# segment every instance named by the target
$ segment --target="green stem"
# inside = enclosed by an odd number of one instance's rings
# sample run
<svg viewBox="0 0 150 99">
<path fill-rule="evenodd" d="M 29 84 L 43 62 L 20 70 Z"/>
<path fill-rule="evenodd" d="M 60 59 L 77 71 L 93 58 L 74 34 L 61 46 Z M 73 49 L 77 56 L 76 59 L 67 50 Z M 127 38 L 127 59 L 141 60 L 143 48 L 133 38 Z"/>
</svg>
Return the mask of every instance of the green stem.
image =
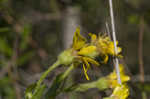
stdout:
<svg viewBox="0 0 150 99">
<path fill-rule="evenodd" d="M 88 90 L 89 89 L 94 88 L 98 88 L 99 90 L 103 90 L 108 88 L 109 84 L 108 86 L 108 80 L 107 82 L 106 78 L 102 77 L 104 78 L 100 78 L 99 80 L 87 83 L 77 85 L 75 89 L 74 90 L 74 91 L 79 92 L 83 92 Z"/>
<path fill-rule="evenodd" d="M 143 91 L 142 94 L 142 99 L 147 99 L 147 95 L 145 91 Z"/>
<path fill-rule="evenodd" d="M 71 66 L 70 65 L 66 71 L 65 71 L 60 80 L 61 80 L 65 79 L 74 68 L 74 65 L 72 63 Z"/>
<path fill-rule="evenodd" d="M 45 98 L 43 99 L 55 99 L 56 96 L 60 93 L 61 93 L 62 88 L 61 90 L 61 88 L 65 87 L 61 85 L 63 84 L 61 83 L 64 83 L 65 79 L 71 72 L 74 68 L 73 64 L 71 64 L 64 73 L 62 73 L 58 75 L 57 76 L 53 82 L 51 86 L 48 90 L 45 95 Z"/>
<path fill-rule="evenodd" d="M 44 72 L 38 81 L 34 92 L 35 94 L 37 92 L 41 85 L 41 84 L 48 74 L 54 69 L 60 65 L 60 63 L 57 59 L 57 61 Z"/>
</svg>

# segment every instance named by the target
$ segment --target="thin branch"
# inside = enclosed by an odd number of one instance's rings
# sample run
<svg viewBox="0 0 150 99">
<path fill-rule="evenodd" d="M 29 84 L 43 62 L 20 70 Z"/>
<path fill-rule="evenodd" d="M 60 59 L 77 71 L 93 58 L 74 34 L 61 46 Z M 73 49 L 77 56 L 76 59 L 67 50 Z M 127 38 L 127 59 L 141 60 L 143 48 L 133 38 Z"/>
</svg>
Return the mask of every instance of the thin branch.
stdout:
<svg viewBox="0 0 150 99">
<path fill-rule="evenodd" d="M 144 21 L 143 17 L 141 17 L 139 27 L 140 28 L 139 33 L 139 46 L 138 51 L 139 65 L 140 75 L 140 79 L 141 83 L 144 83 L 144 71 L 143 58 L 143 41 L 144 27 Z"/>
<path fill-rule="evenodd" d="M 143 83 L 144 83 L 145 79 L 144 74 L 144 69 L 143 56 L 143 41 L 144 27 L 144 20 L 143 16 L 141 16 L 140 20 L 139 29 L 140 27 L 139 34 L 139 45 L 138 52 L 139 58 L 138 56 L 139 60 L 139 64 L 140 76 L 140 82 Z M 142 99 L 147 99 L 147 95 L 145 91 L 143 91 L 142 94 Z"/>
<path fill-rule="evenodd" d="M 111 36 L 109 26 L 107 20 L 105 24 L 106 26 L 106 30 L 109 37 L 111 40 Z"/>
<path fill-rule="evenodd" d="M 19 85 L 17 81 L 18 79 L 19 81 L 18 71 L 17 70 L 17 66 L 16 62 L 18 57 L 18 49 L 17 51 L 18 47 L 18 36 L 17 36 L 15 41 L 14 42 L 13 54 L 10 61 L 10 68 L 8 68 L 8 74 L 12 81 L 13 85 L 14 88 L 16 93 L 16 97 L 17 99 L 21 99 L 22 98 L 21 95 L 21 90 Z M 14 71 L 12 71 L 13 68 Z"/>
<path fill-rule="evenodd" d="M 113 7 L 112 0 L 109 0 L 110 13 L 111 19 L 112 30 L 113 42 L 114 40 L 115 53 L 117 56 L 118 50 L 117 49 L 116 38 L 115 27 L 114 16 L 113 11 Z M 119 61 L 117 57 L 115 57 L 114 61 L 115 61 L 116 72 L 117 74 L 118 83 L 121 84 L 120 72 L 119 67 Z"/>
</svg>

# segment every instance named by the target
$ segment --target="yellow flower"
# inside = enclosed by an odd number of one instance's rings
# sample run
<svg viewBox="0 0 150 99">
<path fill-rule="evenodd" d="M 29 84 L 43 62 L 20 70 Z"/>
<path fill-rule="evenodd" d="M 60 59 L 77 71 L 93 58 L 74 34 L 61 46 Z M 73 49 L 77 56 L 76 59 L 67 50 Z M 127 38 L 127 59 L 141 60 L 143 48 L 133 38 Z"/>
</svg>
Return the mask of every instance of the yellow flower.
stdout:
<svg viewBox="0 0 150 99">
<path fill-rule="evenodd" d="M 76 50 L 78 50 L 85 46 L 86 44 L 86 39 L 80 34 L 80 30 L 81 29 L 77 28 L 73 38 L 73 43 L 72 48 Z"/>
<path fill-rule="evenodd" d="M 96 46 L 89 44 L 85 41 L 88 41 L 80 34 L 80 30 L 81 29 L 77 28 L 73 38 L 73 43 L 72 47 L 73 51 L 74 54 L 72 54 L 76 57 L 77 61 L 81 62 L 83 67 L 84 73 L 85 76 L 88 81 L 89 79 L 87 72 L 90 67 L 90 64 L 88 63 L 96 64 L 94 65 L 99 65 L 99 63 L 94 60 L 97 55 L 98 55 Z"/>
<path fill-rule="evenodd" d="M 95 34 L 91 33 L 89 33 L 89 35 L 91 38 L 91 43 L 96 43 L 97 37 Z"/>
<path fill-rule="evenodd" d="M 111 86 L 109 87 L 114 88 L 118 85 L 118 84 L 116 71 L 114 70 L 111 74 L 107 76 Z M 120 76 L 122 83 L 126 82 L 130 80 L 130 77 L 126 75 L 125 76 L 123 65 L 121 64 L 119 64 L 120 70 Z"/>
<path fill-rule="evenodd" d="M 115 88 L 113 91 L 112 95 L 110 96 L 113 97 L 115 98 L 113 99 L 127 99 L 127 98 L 129 95 L 129 91 L 128 87 L 124 84 L 123 85 L 119 85 L 116 87 Z"/>
<path fill-rule="evenodd" d="M 87 71 L 89 70 L 90 66 L 89 62 L 90 63 L 93 64 L 97 66 L 99 66 L 99 63 L 93 59 L 88 57 L 78 57 L 78 59 L 82 61 L 83 71 L 84 69 L 84 74 L 87 80 L 90 80 L 88 76 Z"/>
<path fill-rule="evenodd" d="M 73 52 L 73 56 L 75 56 L 77 60 L 83 64 L 82 66 L 83 66 L 84 73 L 86 77 L 87 80 L 89 80 L 89 78 L 87 74 L 88 69 L 90 68 L 90 64 L 88 63 L 90 63 L 94 64 L 99 65 L 98 62 L 95 61 L 95 59 L 98 55 L 102 57 L 103 58 L 103 62 L 101 63 L 107 63 L 109 56 L 109 55 L 113 55 L 113 56 L 115 55 L 114 48 L 114 44 L 110 39 L 109 37 L 105 36 L 101 36 L 97 37 L 95 34 L 89 33 L 89 34 L 91 38 L 91 42 L 89 43 L 85 42 L 88 41 L 80 34 L 80 30 L 81 29 L 77 28 L 73 38 L 73 43 L 72 48 Z M 119 46 L 118 48 L 118 52 L 117 54 L 121 52 L 121 48 Z M 113 85 L 115 85 L 115 82 L 115 81 L 111 83 L 114 83 Z"/>
<path fill-rule="evenodd" d="M 114 56 L 115 55 L 114 46 L 114 42 L 111 41 L 109 37 L 105 36 L 99 36 L 98 41 L 98 47 L 101 53 L 107 55 L 113 55 Z M 116 47 L 118 48 L 118 53 L 116 54 L 119 54 L 120 53 L 122 49 L 120 47 Z M 118 46 L 118 41 L 117 44 Z"/>
<path fill-rule="evenodd" d="M 95 34 L 89 33 L 89 34 L 91 38 L 91 44 L 96 46 L 97 48 L 97 53 L 99 53 L 99 55 L 103 58 L 103 62 L 101 62 L 105 64 L 106 62 L 107 64 L 108 58 L 109 55 L 114 56 L 123 57 L 120 55 L 118 55 L 121 51 L 122 50 L 119 46 L 118 49 L 118 51 L 117 56 L 116 54 L 115 56 L 114 46 L 114 42 L 112 42 L 108 36 L 103 36 L 105 35 L 97 37 Z M 118 45 L 118 41 L 117 44 Z"/>
</svg>

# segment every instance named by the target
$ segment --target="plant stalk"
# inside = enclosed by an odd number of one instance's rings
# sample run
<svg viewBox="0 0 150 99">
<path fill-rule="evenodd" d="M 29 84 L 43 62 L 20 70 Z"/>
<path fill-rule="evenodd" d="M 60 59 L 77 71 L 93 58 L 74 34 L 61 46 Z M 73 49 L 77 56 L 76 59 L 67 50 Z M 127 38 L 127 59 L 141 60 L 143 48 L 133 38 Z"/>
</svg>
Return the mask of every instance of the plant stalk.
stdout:
<svg viewBox="0 0 150 99">
<path fill-rule="evenodd" d="M 40 78 L 37 83 L 37 85 L 35 89 L 35 92 L 33 93 L 36 93 L 40 87 L 41 85 L 41 84 L 48 74 L 54 69 L 60 65 L 60 63 L 57 59 L 57 61 L 44 72 Z"/>
<path fill-rule="evenodd" d="M 61 78 L 61 80 L 65 79 L 74 68 L 74 65 L 72 63 L 71 66 L 68 67 L 68 68 L 64 73 Z"/>
<path fill-rule="evenodd" d="M 114 41 L 115 52 L 116 56 L 118 52 L 117 48 L 116 39 L 115 24 L 113 11 L 113 7 L 112 0 L 109 0 L 110 14 L 111 18 L 112 32 L 113 41 Z M 115 64 L 117 76 L 118 83 L 121 84 L 120 72 L 119 65 L 119 61 L 117 57 L 115 57 L 114 62 L 115 60 Z"/>
<path fill-rule="evenodd" d="M 142 83 L 143 85 L 145 81 L 144 76 L 144 68 L 143 55 L 143 43 L 144 29 L 144 19 L 142 15 L 140 19 L 139 30 L 140 28 L 139 33 L 139 43 L 138 52 L 139 64 L 140 78 L 141 85 Z M 147 99 L 147 96 L 146 91 L 143 91 L 142 94 L 142 99 Z"/>
</svg>

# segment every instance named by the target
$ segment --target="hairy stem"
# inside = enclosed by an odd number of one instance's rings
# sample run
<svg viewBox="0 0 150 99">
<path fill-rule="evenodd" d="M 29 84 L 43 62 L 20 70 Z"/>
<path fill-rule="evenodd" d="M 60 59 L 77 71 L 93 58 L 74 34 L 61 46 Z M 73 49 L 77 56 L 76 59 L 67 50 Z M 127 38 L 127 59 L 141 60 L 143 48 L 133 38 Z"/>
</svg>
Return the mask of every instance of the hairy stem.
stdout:
<svg viewBox="0 0 150 99">
<path fill-rule="evenodd" d="M 68 68 L 64 73 L 61 78 L 61 80 L 66 78 L 69 74 L 74 68 L 74 65 L 72 63 L 71 66 L 68 67 Z"/>
<path fill-rule="evenodd" d="M 53 65 L 48 68 L 42 75 L 37 83 L 37 85 L 35 89 L 35 94 L 37 92 L 40 87 L 41 84 L 48 74 L 54 69 L 60 65 L 60 62 L 58 61 L 56 61 Z"/>
</svg>

